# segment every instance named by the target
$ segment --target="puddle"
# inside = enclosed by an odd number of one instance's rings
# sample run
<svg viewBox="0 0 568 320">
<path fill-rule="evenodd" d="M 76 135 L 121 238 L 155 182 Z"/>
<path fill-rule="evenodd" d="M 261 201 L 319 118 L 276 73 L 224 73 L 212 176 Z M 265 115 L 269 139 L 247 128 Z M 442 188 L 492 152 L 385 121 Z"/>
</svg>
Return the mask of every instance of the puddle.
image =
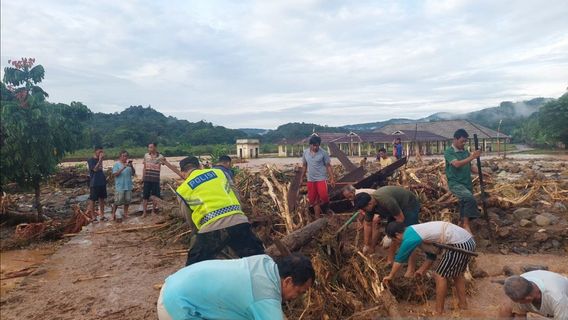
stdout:
<svg viewBox="0 0 568 320">
<path fill-rule="evenodd" d="M 2 279 L 5 274 L 22 270 L 29 267 L 41 265 L 49 256 L 55 252 L 55 248 L 40 248 L 36 249 L 27 249 L 4 251 L 0 251 L 0 272 Z M 17 277 L 19 278 L 4 279 L 0 281 L 0 295 L 4 295 L 10 290 L 16 287 L 25 277 Z"/>
</svg>

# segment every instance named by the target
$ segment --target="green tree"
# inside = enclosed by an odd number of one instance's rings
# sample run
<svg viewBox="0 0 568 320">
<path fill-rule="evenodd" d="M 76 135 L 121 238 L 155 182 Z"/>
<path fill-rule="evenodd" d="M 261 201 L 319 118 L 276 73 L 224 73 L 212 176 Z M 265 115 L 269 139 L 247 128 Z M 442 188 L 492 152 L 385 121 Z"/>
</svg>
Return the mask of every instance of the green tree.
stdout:
<svg viewBox="0 0 568 320">
<path fill-rule="evenodd" d="M 2 186 L 7 182 L 15 182 L 20 186 L 26 188 L 33 188 L 35 192 L 35 206 L 39 215 L 42 209 L 40 203 L 40 184 L 55 172 L 58 164 L 65 154 L 79 148 L 82 137 L 85 131 L 85 123 L 91 116 L 90 110 L 84 105 L 78 102 L 73 102 L 69 105 L 59 103 L 53 104 L 46 101 L 48 94 L 38 85 L 43 79 L 45 75 L 44 68 L 40 65 L 34 66 L 36 60 L 23 58 L 18 61 L 9 61 L 12 67 L 6 67 L 2 87 L 2 95 L 0 104 L 2 147 L 0 155 L 0 169 L 2 173 Z"/>
<path fill-rule="evenodd" d="M 568 145 L 568 93 L 566 93 L 557 99 L 549 102 L 539 111 L 539 124 L 543 131 L 547 133 L 548 140 L 548 144 L 557 144 L 557 142 L 562 142 L 565 146 Z"/>
</svg>

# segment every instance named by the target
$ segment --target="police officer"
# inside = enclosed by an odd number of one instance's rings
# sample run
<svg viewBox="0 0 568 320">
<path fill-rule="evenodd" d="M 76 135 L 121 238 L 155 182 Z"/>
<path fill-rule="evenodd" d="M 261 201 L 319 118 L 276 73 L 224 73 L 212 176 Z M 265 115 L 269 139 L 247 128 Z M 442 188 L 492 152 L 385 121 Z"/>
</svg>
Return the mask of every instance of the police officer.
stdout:
<svg viewBox="0 0 568 320">
<path fill-rule="evenodd" d="M 187 157 L 180 161 L 180 169 L 188 178 L 175 190 L 182 201 L 181 208 L 191 219 L 198 231 L 193 246 L 189 248 L 186 266 L 200 261 L 213 259 L 227 246 L 234 250 L 239 257 L 245 257 L 265 253 L 262 243 L 252 231 L 250 223 L 241 208 L 239 201 L 223 171 L 216 169 L 202 169 L 198 159 L 194 157 Z"/>
</svg>

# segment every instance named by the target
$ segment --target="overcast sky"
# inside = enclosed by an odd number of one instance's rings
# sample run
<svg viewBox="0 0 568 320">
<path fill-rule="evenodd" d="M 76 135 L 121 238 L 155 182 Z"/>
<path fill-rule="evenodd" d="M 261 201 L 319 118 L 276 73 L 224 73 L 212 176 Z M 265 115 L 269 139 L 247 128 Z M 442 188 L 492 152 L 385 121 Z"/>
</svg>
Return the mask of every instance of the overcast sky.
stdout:
<svg viewBox="0 0 568 320">
<path fill-rule="evenodd" d="M 33 57 L 46 68 L 46 78 L 42 84 L 53 102 L 81 101 L 97 112 L 117 112 L 131 105 L 151 105 L 160 112 L 192 121 L 205 120 L 232 128 L 274 128 L 281 124 L 300 121 L 331 125 L 341 125 L 385 120 L 395 117 L 419 118 L 435 112 L 465 112 L 495 105 L 504 100 L 522 100 L 540 96 L 557 97 L 564 93 L 568 85 L 568 0 L 504 1 L 457 0 L 409 1 L 267 1 L 218 1 L 36 0 L 1 0 L 1 64 L 3 69 L 10 58 Z"/>
</svg>

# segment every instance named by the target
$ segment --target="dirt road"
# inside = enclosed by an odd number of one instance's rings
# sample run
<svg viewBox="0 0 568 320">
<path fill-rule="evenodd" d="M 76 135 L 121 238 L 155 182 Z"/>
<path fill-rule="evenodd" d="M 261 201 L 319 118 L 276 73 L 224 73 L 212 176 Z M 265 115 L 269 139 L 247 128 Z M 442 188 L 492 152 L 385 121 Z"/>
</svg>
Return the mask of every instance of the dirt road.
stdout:
<svg viewBox="0 0 568 320">
<path fill-rule="evenodd" d="M 34 274 L 29 276 L 21 283 L 20 287 L 2 295 L 0 313 L 3 320 L 18 319 L 156 319 L 155 305 L 159 292 L 154 286 L 162 283 L 167 276 L 183 266 L 186 258 L 181 254 L 166 258 L 163 254 L 182 247 L 163 247 L 156 240 L 144 241 L 151 235 L 152 229 L 130 232 L 115 231 L 120 228 L 155 225 L 162 217 L 152 216 L 142 220 L 138 217 L 130 218 L 125 224 L 104 223 L 90 226 L 80 234 L 59 248 Z"/>
</svg>

